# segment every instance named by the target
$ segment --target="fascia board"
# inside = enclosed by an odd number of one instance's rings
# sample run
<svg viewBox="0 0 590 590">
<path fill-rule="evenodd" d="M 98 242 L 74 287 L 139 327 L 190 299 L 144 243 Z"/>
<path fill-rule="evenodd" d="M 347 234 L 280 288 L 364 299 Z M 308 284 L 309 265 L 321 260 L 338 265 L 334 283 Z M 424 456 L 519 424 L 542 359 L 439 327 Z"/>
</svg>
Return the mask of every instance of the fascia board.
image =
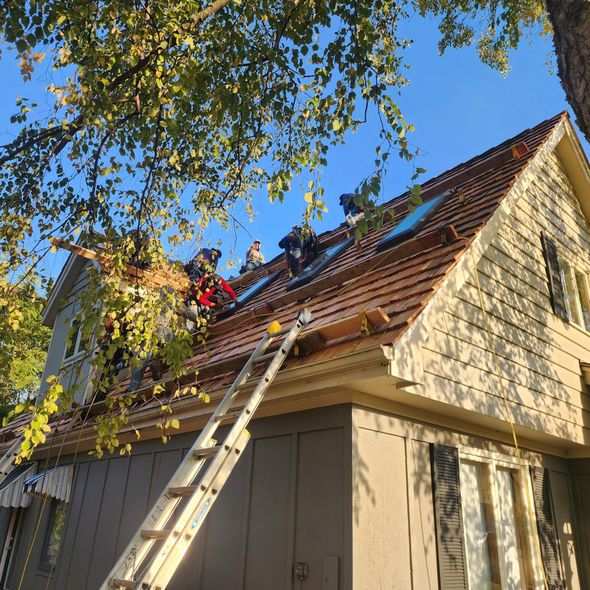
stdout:
<svg viewBox="0 0 590 590">
<path fill-rule="evenodd" d="M 76 275 L 80 272 L 81 260 L 76 254 L 70 254 L 59 276 L 57 281 L 52 290 L 42 315 L 42 322 L 44 326 L 52 327 L 59 309 L 59 304 L 67 293 L 64 292 L 73 284 L 72 277 L 76 269 Z"/>
<path fill-rule="evenodd" d="M 556 149 L 558 155 L 565 168 L 566 173 L 573 187 L 576 196 L 579 202 L 586 219 L 590 222 L 590 164 L 577 135 L 569 119 L 565 119 L 565 132 Z"/>
</svg>

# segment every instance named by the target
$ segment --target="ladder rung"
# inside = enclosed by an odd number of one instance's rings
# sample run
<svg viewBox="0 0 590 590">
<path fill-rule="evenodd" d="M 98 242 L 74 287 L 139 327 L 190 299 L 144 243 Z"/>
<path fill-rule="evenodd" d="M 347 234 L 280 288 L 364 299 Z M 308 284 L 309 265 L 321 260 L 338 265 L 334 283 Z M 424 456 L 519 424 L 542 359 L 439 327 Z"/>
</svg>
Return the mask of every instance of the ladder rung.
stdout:
<svg viewBox="0 0 590 590">
<path fill-rule="evenodd" d="M 191 486 L 173 487 L 168 487 L 168 493 L 173 496 L 181 497 L 190 496 L 198 489 L 198 485 L 189 485 Z"/>
<path fill-rule="evenodd" d="M 250 413 L 250 410 L 244 408 L 240 408 L 235 410 L 231 410 L 223 414 L 221 414 L 215 417 L 215 421 L 222 421 L 231 419 L 239 417 L 243 412 Z"/>
<path fill-rule="evenodd" d="M 209 457 L 214 455 L 223 447 L 220 445 L 216 445 L 218 446 L 205 447 L 193 450 L 193 457 L 198 458 Z"/>
<path fill-rule="evenodd" d="M 274 358 L 275 356 L 279 351 L 280 350 L 278 350 L 268 353 L 267 353 L 253 359 L 253 363 L 254 365 L 258 365 L 266 362 Z"/>
<path fill-rule="evenodd" d="M 120 579 L 112 579 L 112 587 L 116 589 L 120 589 L 119 588 L 135 590 L 138 586 L 138 582 L 128 580 Z"/>
<path fill-rule="evenodd" d="M 280 337 L 289 333 L 292 328 L 294 324 L 290 324 L 285 326 L 279 331 L 273 334 L 271 334 L 272 338 L 276 338 Z"/>
<path fill-rule="evenodd" d="M 145 529 L 141 531 L 142 537 L 146 539 L 155 539 L 159 540 L 163 539 L 167 539 L 170 533 L 170 530 L 152 529 Z"/>
</svg>

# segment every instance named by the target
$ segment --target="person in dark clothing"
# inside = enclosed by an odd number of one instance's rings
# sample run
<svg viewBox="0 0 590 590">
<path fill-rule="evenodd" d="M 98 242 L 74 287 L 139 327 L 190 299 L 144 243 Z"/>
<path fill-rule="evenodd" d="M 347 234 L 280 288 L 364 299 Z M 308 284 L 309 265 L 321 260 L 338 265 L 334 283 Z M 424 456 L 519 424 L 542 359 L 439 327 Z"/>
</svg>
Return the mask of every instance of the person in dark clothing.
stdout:
<svg viewBox="0 0 590 590">
<path fill-rule="evenodd" d="M 287 268 L 291 277 L 295 276 L 317 256 L 319 245 L 317 236 L 314 231 L 309 225 L 302 228 L 294 224 L 290 233 L 285 236 L 279 243 L 279 247 L 285 250 Z"/>
<path fill-rule="evenodd" d="M 356 195 L 352 193 L 347 193 L 340 195 L 339 202 L 343 209 L 346 218 L 346 222 L 350 227 L 354 227 L 358 221 L 364 217 L 365 212 L 365 208 L 364 204 L 359 205 L 355 200 Z"/>
<path fill-rule="evenodd" d="M 299 226 L 294 225 L 289 233 L 279 241 L 278 246 L 285 250 L 287 268 L 289 272 L 290 276 L 294 276 L 298 273 L 300 260 L 302 256 L 302 245 Z"/>
</svg>

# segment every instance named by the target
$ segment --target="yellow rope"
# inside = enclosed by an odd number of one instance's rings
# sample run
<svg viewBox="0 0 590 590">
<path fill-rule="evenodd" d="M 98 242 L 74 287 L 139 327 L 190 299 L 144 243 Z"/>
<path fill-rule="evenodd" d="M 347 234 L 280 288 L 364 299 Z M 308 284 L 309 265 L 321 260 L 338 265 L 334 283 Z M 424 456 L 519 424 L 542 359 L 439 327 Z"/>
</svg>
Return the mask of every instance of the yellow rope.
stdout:
<svg viewBox="0 0 590 590">
<path fill-rule="evenodd" d="M 530 491 L 530 486 L 525 484 L 529 475 L 526 464 L 522 455 L 516 431 L 514 419 L 509 404 L 508 395 L 504 383 L 501 366 L 492 334 L 488 313 L 485 306 L 484 299 L 479 277 L 479 271 L 472 254 L 473 266 L 480 305 L 482 311 L 488 343 L 488 347 L 492 354 L 503 400 L 507 419 L 510 425 L 511 432 L 517 458 L 525 486 L 526 494 L 525 493 L 527 511 L 530 523 L 534 526 L 536 522 L 536 518 L 532 503 Z M 542 572 L 545 590 L 550 590 L 547 578 L 545 573 L 541 548 L 538 531 L 538 529 L 533 531 L 534 542 Z"/>
</svg>

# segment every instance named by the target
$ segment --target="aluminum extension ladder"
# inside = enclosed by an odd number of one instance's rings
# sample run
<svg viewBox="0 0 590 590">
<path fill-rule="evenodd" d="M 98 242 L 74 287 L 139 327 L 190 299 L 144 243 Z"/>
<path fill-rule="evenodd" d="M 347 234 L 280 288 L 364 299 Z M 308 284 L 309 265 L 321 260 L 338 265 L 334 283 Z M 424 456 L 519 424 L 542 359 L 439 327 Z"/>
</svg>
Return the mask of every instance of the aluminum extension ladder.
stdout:
<svg viewBox="0 0 590 590">
<path fill-rule="evenodd" d="M 131 589 L 136 590 L 164 590 L 178 567 L 183 557 L 245 448 L 250 436 L 246 428 L 249 422 L 302 330 L 311 321 L 311 313 L 306 308 L 300 312 L 296 321 L 289 328 L 281 329 L 277 322 L 273 322 L 267 329 L 260 342 L 223 398 L 140 527 L 102 585 L 99 590 Z M 242 386 L 247 382 L 255 367 L 268 362 L 267 367 L 244 406 L 236 410 L 231 410 L 231 406 Z M 223 442 L 218 445 L 212 437 L 222 421 L 234 418 L 235 422 Z M 273 340 L 285 334 L 285 338 L 276 352 L 266 353 Z M 199 471 L 210 458 L 211 462 L 201 478 L 195 483 Z"/>
<path fill-rule="evenodd" d="M 14 460 L 19 455 L 20 447 L 24 440 L 24 436 L 22 434 L 18 436 L 0 460 L 0 484 L 12 472 L 15 467 Z"/>
</svg>

